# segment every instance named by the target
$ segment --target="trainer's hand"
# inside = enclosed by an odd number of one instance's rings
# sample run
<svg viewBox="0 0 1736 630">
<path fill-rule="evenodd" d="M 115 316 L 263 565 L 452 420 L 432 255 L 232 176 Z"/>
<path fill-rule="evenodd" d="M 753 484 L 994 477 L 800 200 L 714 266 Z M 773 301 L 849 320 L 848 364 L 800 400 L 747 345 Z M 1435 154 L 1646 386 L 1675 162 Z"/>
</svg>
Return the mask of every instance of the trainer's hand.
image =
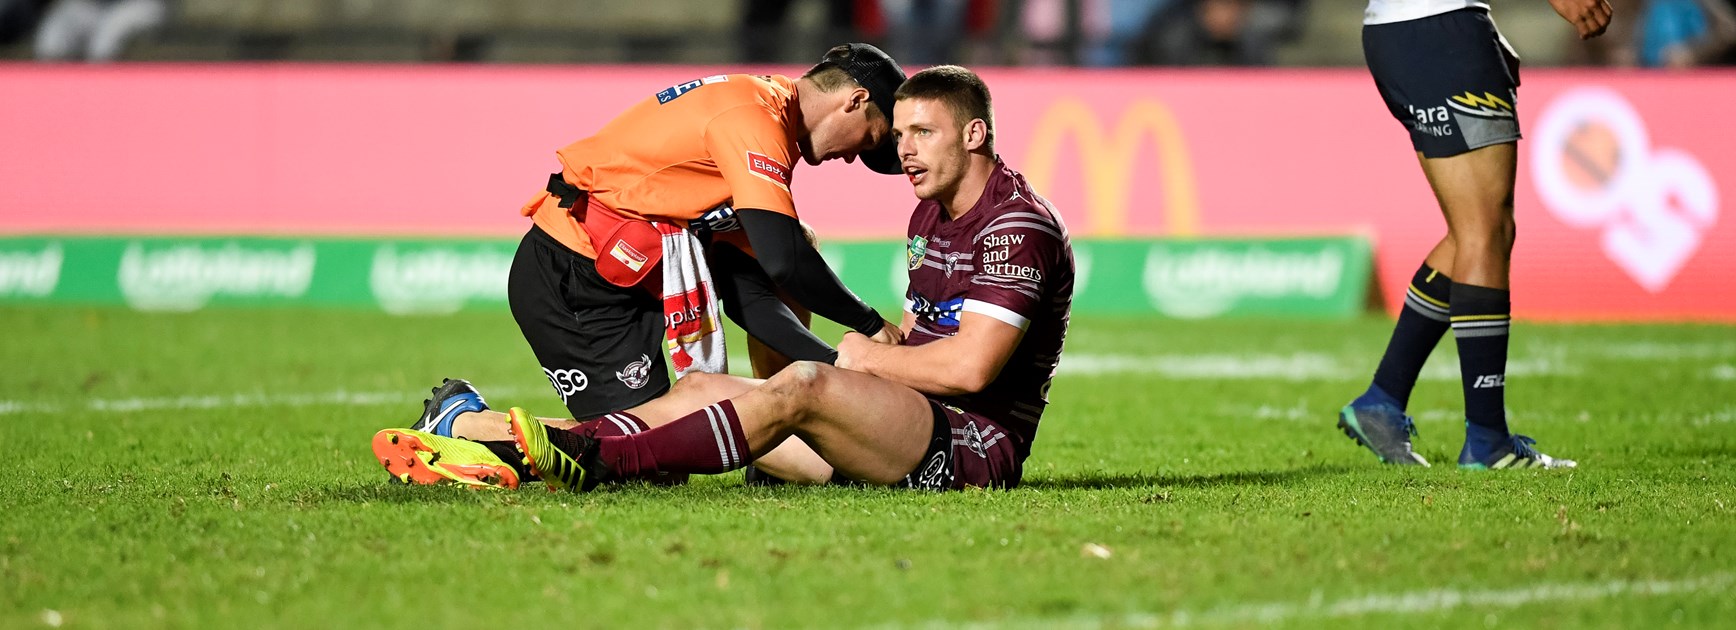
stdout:
<svg viewBox="0 0 1736 630">
<path fill-rule="evenodd" d="M 1548 0 L 1555 11 L 1564 19 L 1575 26 L 1582 41 L 1603 34 L 1609 25 L 1613 11 L 1611 6 L 1607 0 Z"/>
<path fill-rule="evenodd" d="M 883 321 L 883 326 L 881 330 L 873 336 L 867 338 L 874 342 L 892 345 L 900 345 L 904 339 L 904 333 L 897 325 L 889 321 Z"/>
</svg>

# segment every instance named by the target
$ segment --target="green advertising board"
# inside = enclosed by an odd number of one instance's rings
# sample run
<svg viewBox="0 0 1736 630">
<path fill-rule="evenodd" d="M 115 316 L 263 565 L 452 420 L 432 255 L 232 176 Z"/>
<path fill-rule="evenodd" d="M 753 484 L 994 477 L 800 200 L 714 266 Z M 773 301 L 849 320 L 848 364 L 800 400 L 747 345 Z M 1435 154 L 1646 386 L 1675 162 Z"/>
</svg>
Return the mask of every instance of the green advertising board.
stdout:
<svg viewBox="0 0 1736 630">
<path fill-rule="evenodd" d="M 51 303 L 124 305 L 144 311 L 185 311 L 224 306 L 321 306 L 378 309 L 393 314 L 441 314 L 469 308 L 503 308 L 506 282 L 516 240 L 287 238 L 263 237 L 32 237 L 0 238 L 0 304 Z M 1245 315 L 1328 317 L 1356 315 L 1366 307 L 1372 271 L 1371 249 L 1361 238 L 1080 240 L 1073 242 L 1077 275 L 1073 305 L 1077 313 L 1152 314 L 1181 318 Z M 905 244 L 896 240 L 825 243 L 822 253 L 847 284 L 866 301 L 889 310 L 901 308 L 907 271 Z"/>
</svg>

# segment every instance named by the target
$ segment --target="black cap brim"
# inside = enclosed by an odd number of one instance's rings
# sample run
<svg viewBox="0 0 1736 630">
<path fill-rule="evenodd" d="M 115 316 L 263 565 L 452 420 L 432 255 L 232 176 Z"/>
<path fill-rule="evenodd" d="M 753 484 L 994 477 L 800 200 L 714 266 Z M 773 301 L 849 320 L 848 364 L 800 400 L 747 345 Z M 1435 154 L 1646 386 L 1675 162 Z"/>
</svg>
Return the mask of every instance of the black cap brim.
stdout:
<svg viewBox="0 0 1736 630">
<path fill-rule="evenodd" d="M 865 166 L 878 173 L 890 175 L 899 174 L 903 171 L 901 161 L 897 156 L 896 143 L 889 138 L 879 146 L 858 155 Z"/>
<path fill-rule="evenodd" d="M 893 121 L 893 111 L 896 91 L 906 78 L 904 71 L 894 60 L 880 49 L 870 44 L 854 43 L 843 45 L 831 52 L 844 51 L 842 56 L 829 55 L 825 60 L 835 63 L 860 85 L 869 91 L 871 99 L 882 112 L 890 125 Z M 869 168 L 878 173 L 892 175 L 902 173 L 901 162 L 898 158 L 895 144 L 889 133 L 879 146 L 859 154 L 861 161 Z"/>
</svg>

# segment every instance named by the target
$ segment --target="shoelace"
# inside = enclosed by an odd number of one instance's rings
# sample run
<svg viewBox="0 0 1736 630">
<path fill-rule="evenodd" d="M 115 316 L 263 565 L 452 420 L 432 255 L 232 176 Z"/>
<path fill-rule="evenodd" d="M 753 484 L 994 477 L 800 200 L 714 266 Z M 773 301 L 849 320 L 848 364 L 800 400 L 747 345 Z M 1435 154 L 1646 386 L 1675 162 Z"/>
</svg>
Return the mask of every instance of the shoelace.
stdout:
<svg viewBox="0 0 1736 630">
<path fill-rule="evenodd" d="M 1516 457 L 1524 459 L 1537 459 L 1539 454 L 1534 447 L 1535 441 L 1534 439 L 1524 435 L 1514 434 L 1512 440 L 1513 453 Z"/>
<path fill-rule="evenodd" d="M 1412 417 L 1404 414 L 1401 426 L 1412 438 L 1420 438 L 1420 433 L 1417 428 Z"/>
</svg>

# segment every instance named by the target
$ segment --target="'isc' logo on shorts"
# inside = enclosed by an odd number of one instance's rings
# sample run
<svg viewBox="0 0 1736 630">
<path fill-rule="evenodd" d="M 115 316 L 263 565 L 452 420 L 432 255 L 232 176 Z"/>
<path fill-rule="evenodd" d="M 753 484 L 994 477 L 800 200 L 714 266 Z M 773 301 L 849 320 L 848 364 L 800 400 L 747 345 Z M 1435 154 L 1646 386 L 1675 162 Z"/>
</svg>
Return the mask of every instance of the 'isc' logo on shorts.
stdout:
<svg viewBox="0 0 1736 630">
<path fill-rule="evenodd" d="M 564 369 L 550 370 L 544 367 L 544 372 L 551 384 L 561 396 L 564 405 L 570 396 L 584 390 L 588 387 L 588 378 L 582 371 L 575 369 Z"/>
</svg>

